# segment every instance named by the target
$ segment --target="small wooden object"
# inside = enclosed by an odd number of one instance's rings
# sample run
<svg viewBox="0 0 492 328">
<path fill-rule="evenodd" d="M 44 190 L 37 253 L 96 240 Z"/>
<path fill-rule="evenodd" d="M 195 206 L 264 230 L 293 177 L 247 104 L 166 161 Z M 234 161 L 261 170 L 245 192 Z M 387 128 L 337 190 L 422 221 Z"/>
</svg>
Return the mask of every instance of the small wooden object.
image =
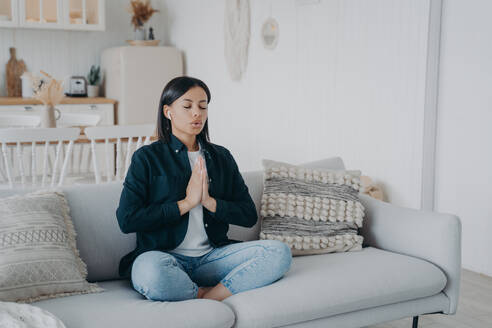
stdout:
<svg viewBox="0 0 492 328">
<path fill-rule="evenodd" d="M 128 43 L 132 46 L 156 46 L 159 44 L 160 40 L 127 40 L 127 44 Z"/>
<path fill-rule="evenodd" d="M 11 57 L 6 65 L 6 70 L 7 92 L 7 96 L 12 97 L 18 97 L 22 96 L 22 87 L 21 76 L 26 70 L 26 66 L 23 60 L 17 60 L 16 55 L 16 48 L 10 47 L 10 53 Z"/>
</svg>

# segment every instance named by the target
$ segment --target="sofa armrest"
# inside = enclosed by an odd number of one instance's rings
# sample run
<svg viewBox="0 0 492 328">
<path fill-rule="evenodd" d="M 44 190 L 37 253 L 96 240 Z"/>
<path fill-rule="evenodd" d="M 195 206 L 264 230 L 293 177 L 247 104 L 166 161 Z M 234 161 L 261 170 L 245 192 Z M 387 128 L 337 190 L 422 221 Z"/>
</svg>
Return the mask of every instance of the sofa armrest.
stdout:
<svg viewBox="0 0 492 328">
<path fill-rule="evenodd" d="M 440 268 L 446 274 L 447 282 L 443 291 L 451 301 L 447 314 L 454 314 L 457 308 L 461 275 L 461 221 L 456 215 L 439 213 L 428 211 L 411 209 L 397 206 L 374 199 L 364 194 L 360 194 L 360 200 L 365 208 L 365 217 L 361 232 L 364 237 L 364 245 L 378 248 L 427 260 Z"/>
</svg>

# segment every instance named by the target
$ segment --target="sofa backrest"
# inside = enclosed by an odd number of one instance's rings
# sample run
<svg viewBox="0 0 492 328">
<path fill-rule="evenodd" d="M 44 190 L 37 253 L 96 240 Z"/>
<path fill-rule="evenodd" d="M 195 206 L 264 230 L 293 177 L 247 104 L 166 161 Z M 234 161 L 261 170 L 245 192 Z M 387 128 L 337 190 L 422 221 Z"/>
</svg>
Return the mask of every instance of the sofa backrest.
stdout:
<svg viewBox="0 0 492 328">
<path fill-rule="evenodd" d="M 70 212 L 77 235 L 77 244 L 82 260 L 87 264 L 88 276 L 88 281 L 99 281 L 115 279 L 119 279 L 118 270 L 119 262 L 122 256 L 134 249 L 136 244 L 136 234 L 123 234 L 120 230 L 116 217 L 116 213 L 122 188 L 122 182 L 111 182 L 109 183 L 65 186 L 58 189 L 63 191 L 67 199 L 70 208 Z M 251 171 L 242 173 L 243 177 L 259 213 L 263 188 L 263 171 Z M 260 218 L 253 228 L 245 228 L 231 225 L 228 235 L 231 239 L 246 241 L 258 239 L 261 223 Z M 338 156 L 314 162 L 306 163 L 301 165 L 312 168 L 344 169 L 343 161 Z M 0 198 L 18 194 L 23 194 L 33 191 L 28 189 L 20 190 L 0 190 Z"/>
</svg>

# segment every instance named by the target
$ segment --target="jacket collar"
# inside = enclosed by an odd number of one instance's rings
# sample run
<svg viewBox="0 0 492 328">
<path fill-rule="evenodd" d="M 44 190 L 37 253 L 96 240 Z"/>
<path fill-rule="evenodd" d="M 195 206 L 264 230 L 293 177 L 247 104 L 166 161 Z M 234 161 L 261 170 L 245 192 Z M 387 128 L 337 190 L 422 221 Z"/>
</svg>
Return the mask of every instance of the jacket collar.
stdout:
<svg viewBox="0 0 492 328">
<path fill-rule="evenodd" d="M 170 140 L 169 144 L 172 150 L 177 153 L 187 149 L 187 148 L 174 134 L 170 133 Z M 203 141 L 201 137 L 202 136 L 197 135 L 197 140 L 199 143 L 204 155 L 207 158 L 205 159 L 210 158 L 210 152 L 209 145 L 208 143 Z"/>
</svg>

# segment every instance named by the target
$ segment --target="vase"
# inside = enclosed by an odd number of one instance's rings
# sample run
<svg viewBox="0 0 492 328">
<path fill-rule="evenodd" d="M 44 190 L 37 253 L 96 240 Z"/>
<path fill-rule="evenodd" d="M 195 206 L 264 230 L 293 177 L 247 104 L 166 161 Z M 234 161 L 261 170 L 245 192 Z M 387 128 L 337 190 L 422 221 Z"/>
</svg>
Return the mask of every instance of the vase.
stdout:
<svg viewBox="0 0 492 328">
<path fill-rule="evenodd" d="M 144 26 L 143 25 L 136 28 L 135 29 L 134 40 L 145 40 L 146 32 L 146 30 Z"/>
<path fill-rule="evenodd" d="M 99 94 L 99 86 L 97 85 L 89 85 L 88 88 L 88 97 L 97 97 Z"/>
<path fill-rule="evenodd" d="M 45 128 L 56 128 L 56 120 L 60 119 L 61 114 L 60 110 L 51 105 L 47 105 L 41 112 L 41 114 L 40 127 Z M 54 113 L 56 112 L 57 114 Z"/>
<path fill-rule="evenodd" d="M 31 81 L 29 77 L 25 72 L 21 77 L 22 93 L 22 97 L 25 98 L 32 98 L 33 96 L 33 90 Z"/>
</svg>

